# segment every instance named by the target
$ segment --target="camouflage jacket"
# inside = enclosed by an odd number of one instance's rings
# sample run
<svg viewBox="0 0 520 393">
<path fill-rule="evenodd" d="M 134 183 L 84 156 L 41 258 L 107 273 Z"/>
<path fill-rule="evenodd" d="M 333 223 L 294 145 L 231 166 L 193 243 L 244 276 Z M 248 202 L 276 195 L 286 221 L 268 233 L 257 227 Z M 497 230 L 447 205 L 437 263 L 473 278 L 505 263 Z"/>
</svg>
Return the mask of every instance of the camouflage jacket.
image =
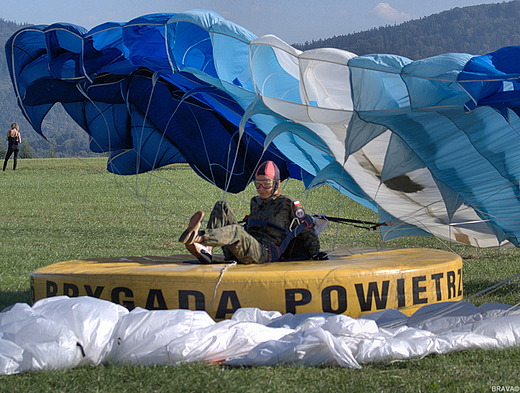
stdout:
<svg viewBox="0 0 520 393">
<path fill-rule="evenodd" d="M 291 224 L 295 218 L 295 199 L 291 197 L 280 194 L 263 200 L 260 196 L 256 196 L 251 199 L 249 221 L 255 220 L 266 221 L 286 229 L 290 228 Z M 285 239 L 287 235 L 276 229 L 260 225 L 247 225 L 247 232 L 257 239 L 261 243 L 268 245 L 280 246 Z M 312 256 L 319 252 L 320 248 L 319 238 L 313 226 L 304 230 L 298 236 L 305 250 Z"/>
</svg>

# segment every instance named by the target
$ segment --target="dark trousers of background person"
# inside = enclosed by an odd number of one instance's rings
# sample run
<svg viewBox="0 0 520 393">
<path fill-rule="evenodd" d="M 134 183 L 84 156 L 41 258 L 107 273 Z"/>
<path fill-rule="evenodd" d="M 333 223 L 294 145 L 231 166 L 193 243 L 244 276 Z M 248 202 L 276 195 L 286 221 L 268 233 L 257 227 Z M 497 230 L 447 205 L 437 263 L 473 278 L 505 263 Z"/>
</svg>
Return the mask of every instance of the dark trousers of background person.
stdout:
<svg viewBox="0 0 520 393">
<path fill-rule="evenodd" d="M 12 153 L 14 153 L 14 157 L 13 170 L 15 170 L 17 165 L 17 161 L 18 157 L 19 149 L 16 149 L 8 148 L 5 159 L 3 167 L 3 171 L 5 171 L 8 161 Z"/>
</svg>

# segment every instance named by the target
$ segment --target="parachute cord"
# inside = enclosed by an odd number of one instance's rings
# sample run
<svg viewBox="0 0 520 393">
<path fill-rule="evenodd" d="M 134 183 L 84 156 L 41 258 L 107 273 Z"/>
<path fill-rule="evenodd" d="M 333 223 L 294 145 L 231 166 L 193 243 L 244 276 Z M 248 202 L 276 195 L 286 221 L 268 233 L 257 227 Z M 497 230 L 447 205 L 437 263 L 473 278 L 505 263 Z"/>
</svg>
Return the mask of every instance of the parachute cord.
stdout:
<svg viewBox="0 0 520 393">
<path fill-rule="evenodd" d="M 121 201 L 123 198 L 121 190 L 124 187 L 132 191 L 135 196 L 141 201 L 146 201 L 141 203 L 142 207 L 143 207 L 145 216 L 150 219 L 157 222 L 161 222 L 162 220 L 152 217 L 148 212 L 153 210 L 147 205 L 153 205 L 162 210 L 162 205 L 154 202 L 145 195 L 140 193 L 138 189 L 128 180 L 124 177 L 120 177 L 122 181 L 117 180 L 118 176 L 114 173 L 109 173 L 101 172 L 102 175 L 111 177 L 115 184 L 119 198 Z M 148 174 L 150 178 L 154 177 L 168 183 L 183 193 L 188 197 L 196 201 L 202 206 L 208 209 L 212 208 L 196 196 L 183 189 L 179 185 L 163 176 L 158 176 L 156 171 L 150 171 Z M 166 217 L 171 216 L 178 216 L 184 218 L 188 218 L 191 216 L 173 211 L 168 212 L 161 215 Z M 76 158 L 88 167 L 95 171 L 99 171 L 99 169 L 92 166 L 91 164 L 80 157 Z"/>
<path fill-rule="evenodd" d="M 441 238 L 435 237 L 434 237 L 440 244 L 451 252 L 455 254 L 459 254 L 458 252 L 453 249 L 453 242 L 451 238 L 447 241 Z M 451 230 L 451 225 L 450 227 L 450 232 Z"/>
<path fill-rule="evenodd" d="M 482 297 L 485 295 L 489 295 L 492 294 L 498 290 L 503 286 L 509 283 L 513 280 L 519 278 L 520 278 L 520 273 L 518 273 L 497 283 L 476 293 L 465 298 L 463 299 L 465 300 L 469 300 Z"/>
<path fill-rule="evenodd" d="M 83 85 L 83 83 L 79 82 L 76 85 L 76 89 L 87 99 L 98 112 L 101 117 L 104 121 L 107 132 L 108 138 L 108 142 L 109 150 L 111 147 L 111 135 L 109 131 L 110 129 L 107 119 L 104 113 L 98 105 L 91 98 L 88 94 Z M 116 177 L 116 173 L 112 173 L 112 179 L 117 186 L 118 184 Z M 95 142 L 98 147 L 101 147 L 97 141 L 92 137 L 91 141 Z M 118 189 L 118 193 L 120 200 L 122 197 L 119 187 Z M 109 157 L 107 164 L 107 167 L 110 160 Z M 128 100 L 125 101 L 128 102 Z"/>
<path fill-rule="evenodd" d="M 254 114 L 253 108 L 256 106 L 259 99 L 259 95 L 256 95 L 254 100 L 245 111 L 239 123 L 238 132 L 238 136 L 237 147 L 231 168 L 231 169 L 225 188 L 226 193 L 232 180 L 234 170 L 239 153 L 240 146 L 242 139 L 243 135 L 245 132 L 245 125 Z"/>
<path fill-rule="evenodd" d="M 209 158 L 208 150 L 204 136 L 201 130 L 201 126 L 197 118 L 193 112 L 192 107 L 197 105 L 187 101 L 190 98 L 196 94 L 203 92 L 202 90 L 195 88 L 184 93 L 175 110 L 175 111 L 170 118 L 168 122 L 168 126 L 173 117 L 176 113 L 181 104 L 185 103 L 192 114 L 194 120 L 197 124 L 199 133 L 201 135 L 201 139 L 203 144 L 204 150 L 208 164 L 209 170 L 211 174 L 211 181 L 207 180 L 212 184 L 216 184 L 215 177 L 212 166 L 211 161 Z"/>
<path fill-rule="evenodd" d="M 166 179 L 165 177 L 157 176 L 154 171 L 150 171 L 149 176 L 152 177 L 152 176 L 165 181 L 176 188 L 182 192 L 190 198 L 196 201 L 201 205 L 205 207 L 209 209 L 212 208 L 194 195 L 184 190 L 179 186 L 175 183 L 170 180 Z M 189 218 L 190 216 L 185 214 L 181 214 L 172 212 L 167 215 L 176 215 L 181 216 L 185 218 Z M 142 196 L 138 193 L 135 193 L 137 197 L 145 199 L 145 201 L 150 201 L 147 196 Z M 146 213 L 149 209 L 144 203 L 143 207 L 148 218 L 152 218 Z M 159 206 L 161 205 L 155 204 L 153 204 Z"/>
<path fill-rule="evenodd" d="M 248 183 L 252 181 L 256 170 L 263 160 L 264 155 L 266 150 L 264 149 L 262 152 L 262 153 L 257 161 L 256 165 L 255 166 L 255 171 L 252 172 L 249 179 Z"/>
<path fill-rule="evenodd" d="M 336 249 L 339 237 L 339 230 L 340 226 L 338 222 L 336 225 L 336 229 L 335 234 L 333 245 L 333 249 Z M 337 209 L 337 214 L 339 218 L 340 215 L 340 207 L 341 191 L 338 189 Z M 339 188 L 341 188 L 341 184 L 340 186 Z"/>
<path fill-rule="evenodd" d="M 227 152 L 226 175 L 225 187 L 223 190 L 223 200 L 228 193 L 228 190 L 233 178 L 236 162 L 238 158 L 240 147 L 241 142 L 242 144 L 242 138 L 240 135 L 240 131 L 237 132 L 239 133 L 235 132 L 229 141 Z M 237 174 L 241 174 L 245 173 L 246 162 L 245 159 L 247 157 L 249 146 L 250 141 L 248 141 L 244 148 L 245 153 L 243 162 L 239 173 L 237 170 Z M 234 139 L 232 138 L 236 135 L 238 135 L 238 142 L 236 145 L 234 156 L 233 158 L 232 150 Z M 264 150 L 257 161 L 254 167 L 257 168 L 263 158 L 265 151 Z M 246 184 L 250 183 L 254 175 L 254 171 L 250 176 Z M 228 170 L 229 167 L 232 170 Z"/>
<path fill-rule="evenodd" d="M 182 104 L 186 103 L 188 109 L 192 114 L 195 121 L 197 122 L 199 131 L 201 130 L 201 127 L 196 116 L 194 115 L 191 106 L 193 105 L 186 100 L 198 92 L 194 88 L 193 90 L 185 93 L 170 116 L 165 128 L 167 130 L 171 122 Z M 152 97 L 159 79 L 159 75 L 156 71 L 152 78 L 152 87 L 142 125 L 141 139 L 143 138 L 145 127 L 145 122 L 148 117 L 149 110 L 152 104 Z M 143 205 L 145 212 L 149 210 L 146 205 L 149 200 L 147 196 L 150 186 L 152 177 L 153 175 L 151 170 L 149 174 L 148 182 L 145 193 L 142 197 L 144 201 Z M 154 169 L 158 161 L 159 149 L 157 150 L 153 163 L 149 163 Z M 137 177 L 138 173 L 136 173 L 136 183 L 135 192 L 138 197 L 141 197 L 138 191 Z M 210 164 L 209 165 L 212 175 L 211 183 L 215 184 L 214 175 Z M 165 134 L 161 132 L 161 137 L 159 145 L 160 146 L 165 138 Z M 208 156 L 204 138 L 202 138 L 204 145 L 204 150 L 206 153 L 207 158 Z M 142 159 L 140 152 L 138 152 L 138 161 Z M 182 190 L 181 190 L 196 200 L 198 199 L 194 197 Z M 202 206 L 206 204 L 201 202 Z M 208 164 L 210 161 L 208 157 Z M 177 188 L 181 188 L 177 186 Z"/>
<path fill-rule="evenodd" d="M 150 201 L 148 195 L 151 184 L 152 177 L 166 179 L 156 175 L 156 172 L 152 170 L 147 174 L 149 175 L 147 185 L 144 194 L 139 193 L 138 174 L 138 165 L 136 168 L 136 182 L 134 186 L 135 187 L 129 186 L 134 192 L 138 198 L 143 200 L 142 204 L 145 211 L 146 216 L 150 218 L 146 211 L 152 210 L 147 206 Z M 175 116 L 180 107 L 183 103 L 187 104 L 188 109 L 192 114 L 194 119 L 198 123 L 196 116 L 192 113 L 191 104 L 186 100 L 196 93 L 196 91 L 191 91 L 184 94 L 184 95 L 169 118 L 166 128 L 168 130 L 169 125 Z M 143 137 L 147 119 L 148 117 L 148 112 L 152 103 L 152 98 L 158 79 L 157 74 L 154 74 L 152 81 L 152 87 L 146 110 L 144 114 L 143 124 L 141 126 L 142 130 L 141 135 L 141 140 Z M 159 152 L 157 152 L 153 162 L 148 164 L 153 167 L 156 166 Z M 211 183 L 216 184 L 211 166 L 209 164 L 212 178 L 207 180 Z M 175 186 L 196 201 L 199 199 L 183 190 L 179 186 Z M 207 147 L 205 144 L 204 138 L 202 137 L 207 158 L 208 156 L 207 151 Z M 161 138 L 160 143 L 162 143 L 165 137 L 165 133 L 161 133 Z M 138 151 L 138 160 L 142 160 L 141 154 Z M 199 123 L 198 128 L 200 132 L 201 127 Z M 171 212 L 170 214 L 176 215 L 176 212 Z M 203 205 L 205 205 L 202 201 L 198 201 Z M 169 183 L 173 184 L 171 181 L 167 180 Z M 184 217 L 186 215 L 180 214 Z"/>
<path fill-rule="evenodd" d="M 167 130 L 171 122 L 182 104 L 186 103 L 188 109 L 192 114 L 195 121 L 197 121 L 199 132 L 201 128 L 196 117 L 193 113 L 190 103 L 185 100 L 195 94 L 193 91 L 191 92 L 185 93 L 170 116 L 165 128 Z M 142 131 L 145 129 L 145 122 L 148 117 L 148 112 L 152 103 L 152 97 L 159 77 L 157 71 L 152 78 L 152 88 L 146 111 L 144 115 L 144 119 L 142 127 Z M 159 177 L 154 175 L 153 170 L 149 172 L 149 178 L 145 193 L 142 197 L 144 201 L 143 205 L 144 211 L 150 210 L 146 205 L 149 200 L 147 196 L 150 187 L 152 176 Z M 152 168 L 155 168 L 158 158 L 159 150 L 158 148 L 153 163 L 151 163 Z M 176 187 L 195 200 L 199 200 L 197 198 L 189 194 L 178 186 Z M 161 132 L 161 137 L 159 145 L 160 146 L 165 138 L 165 134 Z M 139 198 L 140 196 L 137 190 L 138 186 L 136 183 L 136 194 Z M 207 157 L 207 148 L 204 143 L 204 148 Z M 212 183 L 215 184 L 214 177 L 212 173 Z M 142 158 L 140 154 L 138 154 L 138 159 L 141 160 Z M 141 136 L 142 139 L 144 133 L 142 132 Z M 206 205 L 200 201 L 199 201 L 202 205 Z M 174 211 L 172 214 L 176 214 Z M 137 175 L 136 180 L 137 182 Z"/>
<path fill-rule="evenodd" d="M 344 168 L 347 160 L 346 156 L 345 159 L 342 165 L 342 168 L 340 180 L 338 190 L 337 214 L 338 218 L 340 215 L 340 207 L 341 195 L 341 191 L 343 180 Z M 334 241 L 333 245 L 333 249 L 335 249 L 338 241 L 339 235 L 339 222 L 336 226 L 336 232 Z"/>
<path fill-rule="evenodd" d="M 104 113 L 101 109 L 90 97 L 84 87 L 82 82 L 78 82 L 76 85 L 76 88 L 82 96 L 83 96 L 91 103 L 94 108 L 96 108 L 99 114 L 103 119 L 107 131 L 109 148 L 110 146 L 111 148 L 111 136 L 109 131 L 110 129 L 109 125 Z M 98 147 L 100 147 L 99 143 L 93 138 L 91 139 L 96 143 Z"/>
<path fill-rule="evenodd" d="M 500 257 L 501 246 L 500 243 L 497 249 L 497 258 L 494 271 L 493 270 L 492 282 L 495 278 L 497 273 L 498 268 L 498 264 L 500 259 Z"/>
<path fill-rule="evenodd" d="M 518 284 L 506 294 L 502 297 L 504 298 L 511 294 L 515 291 L 520 287 L 520 284 Z M 518 306 L 520 303 L 516 303 L 515 306 Z"/>
<path fill-rule="evenodd" d="M 369 230 L 362 235 L 355 238 L 343 245 L 339 247 L 327 252 L 329 255 L 333 255 L 338 252 L 343 250 L 347 250 L 349 253 L 349 245 L 351 245 L 356 242 L 360 241 L 364 238 L 369 236 L 371 233 Z M 338 225 L 339 227 L 339 222 Z"/>
<path fill-rule="evenodd" d="M 213 303 L 216 298 L 217 292 L 217 290 L 220 284 L 223 277 L 225 271 L 229 268 L 238 264 L 236 263 L 238 262 L 234 261 L 233 262 L 226 264 L 226 266 L 225 267 L 221 269 L 218 281 L 217 282 L 214 289 L 214 293 L 212 298 L 207 308 L 206 307 L 206 312 L 210 309 Z"/>
<path fill-rule="evenodd" d="M 139 145 L 141 150 L 143 145 L 142 142 L 144 138 L 144 133 L 146 125 L 146 121 L 148 118 L 148 113 L 151 107 L 152 99 L 156 86 L 159 77 L 157 71 L 153 75 L 151 82 L 152 86 L 151 91 L 149 95 L 148 103 L 143 118 L 142 127 L 141 125 L 140 141 Z M 137 153 L 136 166 L 135 186 L 137 191 L 139 186 L 138 183 L 138 179 L 139 169 L 141 161 L 141 151 Z M 150 187 L 151 177 L 149 177 L 145 192 L 144 206 L 145 212 L 147 208 L 146 205 L 148 201 L 148 197 L 147 197 Z M 162 143 L 164 136 L 162 133 L 159 145 L 157 149 L 156 155 L 152 164 L 152 168 L 154 168 L 157 162 L 159 148 Z"/>
</svg>

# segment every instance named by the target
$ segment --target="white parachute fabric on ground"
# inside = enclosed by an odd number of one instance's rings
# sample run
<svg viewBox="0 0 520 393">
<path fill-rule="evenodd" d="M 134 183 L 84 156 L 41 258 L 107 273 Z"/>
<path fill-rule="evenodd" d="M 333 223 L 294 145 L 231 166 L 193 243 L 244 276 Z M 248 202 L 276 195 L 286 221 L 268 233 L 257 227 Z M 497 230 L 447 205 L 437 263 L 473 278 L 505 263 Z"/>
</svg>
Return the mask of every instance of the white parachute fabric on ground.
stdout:
<svg viewBox="0 0 520 393">
<path fill-rule="evenodd" d="M 65 369 L 87 364 L 98 365 L 107 361 L 112 340 L 113 330 L 122 316 L 128 313 L 127 309 L 119 305 L 90 297 L 71 298 L 64 296 L 41 299 L 31 307 L 26 304 L 18 303 L 7 311 L 0 313 L 0 338 L 15 345 L 1 345 L 0 350 L 0 358 L 11 358 L 7 368 L 1 368 L 0 373 L 9 374 L 19 372 L 49 369 Z"/>
<path fill-rule="evenodd" d="M 279 339 L 272 339 L 261 344 L 251 350 L 247 355 L 235 358 L 225 362 L 230 365 L 271 366 L 282 363 L 311 366 L 326 365 L 340 366 L 352 368 L 360 368 L 348 345 L 323 327 L 329 318 L 337 318 L 335 314 L 301 314 L 294 317 L 290 314 L 285 314 L 290 317 L 280 317 L 281 321 L 273 321 L 273 326 L 282 326 L 277 329 L 294 327 L 294 331 Z M 349 317 L 345 317 L 350 320 L 356 321 Z"/>
<path fill-rule="evenodd" d="M 271 340 L 279 340 L 293 331 L 291 329 L 279 328 L 272 328 L 256 323 L 242 321 L 224 320 L 212 326 L 195 331 L 183 337 L 179 337 L 174 340 L 167 346 L 167 350 L 170 357 L 169 363 L 174 364 L 185 362 L 207 362 L 211 363 L 222 362 L 235 357 L 247 355 L 253 348 L 262 343 Z"/>
<path fill-rule="evenodd" d="M 288 314 L 251 308 L 239 309 L 230 320 L 214 322 L 205 311 L 177 310 L 147 310 L 138 308 L 130 312 L 122 306 L 91 297 L 70 298 L 62 296 L 40 300 L 32 306 L 20 303 L 0 312 L 0 375 L 52 369 L 68 369 L 83 365 L 115 364 L 172 365 L 187 362 L 223 363 L 238 366 L 254 366 L 283 364 L 312 366 L 323 365 L 358 368 L 367 363 L 407 359 L 470 349 L 498 349 L 520 345 L 520 311 L 519 307 L 496 303 L 487 303 L 479 307 L 465 302 L 450 302 L 425 306 L 409 317 L 394 309 L 380 311 L 355 319 L 342 315 L 324 313 Z"/>
<path fill-rule="evenodd" d="M 98 365 L 107 361 L 107 356 L 111 348 L 113 331 L 123 316 L 129 313 L 125 307 L 110 302 L 106 302 L 92 297 L 69 298 L 65 296 L 60 296 L 43 299 L 35 303 L 33 307 L 33 311 L 40 316 L 47 319 L 63 325 L 74 333 L 78 344 L 82 349 L 84 355 L 80 363 L 87 364 Z"/>
<path fill-rule="evenodd" d="M 80 364 L 82 356 L 77 337 L 72 330 L 68 329 L 64 324 L 47 319 L 37 314 L 27 304 L 16 304 L 7 312 L 0 313 L 0 337 L 2 341 L 0 348 L 0 356 L 6 368 L 0 371 L 2 374 L 49 369 L 60 369 L 76 367 Z M 3 345 L 6 340 L 10 345 Z"/>
<path fill-rule="evenodd" d="M 166 347 L 171 341 L 179 337 L 183 337 L 195 330 L 195 332 L 216 324 L 206 312 L 185 310 L 169 310 L 151 311 L 140 308 L 136 308 L 122 318 L 114 333 L 115 342 L 110 357 L 111 361 L 120 364 L 139 364 L 148 365 L 169 363 L 169 356 Z"/>
</svg>

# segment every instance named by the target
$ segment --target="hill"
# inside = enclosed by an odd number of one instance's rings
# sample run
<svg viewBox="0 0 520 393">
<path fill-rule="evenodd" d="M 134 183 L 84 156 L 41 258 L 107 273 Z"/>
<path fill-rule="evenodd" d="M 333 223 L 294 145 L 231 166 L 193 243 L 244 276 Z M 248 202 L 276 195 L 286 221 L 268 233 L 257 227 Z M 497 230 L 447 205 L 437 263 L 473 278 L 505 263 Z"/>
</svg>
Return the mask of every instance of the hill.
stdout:
<svg viewBox="0 0 520 393">
<path fill-rule="evenodd" d="M 518 23 L 520 16 L 520 1 L 512 1 L 498 4 L 489 4 L 460 8 L 456 8 L 416 20 L 412 20 L 398 25 L 375 28 L 367 31 L 308 42 L 294 45 L 297 49 L 306 50 L 324 47 L 331 47 L 350 51 L 358 55 L 362 55 L 378 53 L 383 54 L 395 54 L 415 60 L 445 53 L 467 53 L 475 55 L 479 55 L 491 52 L 505 46 L 520 45 L 520 27 Z"/>
<path fill-rule="evenodd" d="M 495 4 L 488 4 L 454 9 L 397 25 L 380 27 L 366 31 L 323 39 L 319 39 L 301 44 L 292 44 L 299 49 L 304 50 L 322 47 L 332 47 L 346 50 L 361 55 L 373 53 L 385 53 L 401 55 L 413 60 L 451 52 L 469 53 L 477 55 L 491 52 L 501 47 L 512 45 L 520 45 L 520 27 L 517 22 L 520 18 L 520 0 Z M 23 116 L 17 104 L 8 72 L 4 49 L 0 53 L 0 138 L 4 139 L 3 135 L 7 130 L 12 122 L 17 122 L 20 126 L 25 142 L 29 141 L 34 157 L 53 157 L 96 156 L 89 149 L 88 135 L 68 116 L 61 105 L 56 105 L 44 119 L 43 130 L 51 144 L 34 132 Z M 0 44 L 3 49 L 6 42 L 11 35 L 21 28 L 27 26 L 0 19 Z M 0 157 L 4 155 L 5 143 L 0 145 Z"/>
</svg>

